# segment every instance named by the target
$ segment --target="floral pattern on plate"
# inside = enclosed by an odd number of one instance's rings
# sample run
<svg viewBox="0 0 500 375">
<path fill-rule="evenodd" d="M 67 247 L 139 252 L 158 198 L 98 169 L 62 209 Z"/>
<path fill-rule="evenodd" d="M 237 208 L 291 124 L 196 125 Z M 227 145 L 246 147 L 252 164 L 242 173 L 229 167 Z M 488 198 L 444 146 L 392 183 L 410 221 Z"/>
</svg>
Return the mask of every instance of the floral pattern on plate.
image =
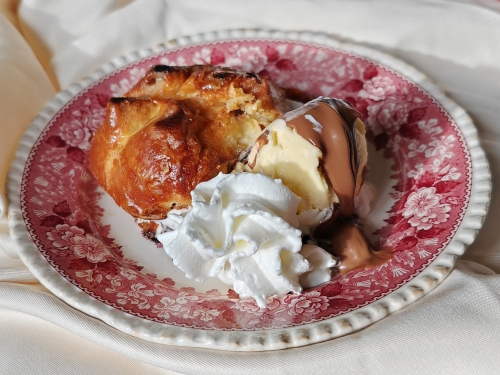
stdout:
<svg viewBox="0 0 500 375">
<path fill-rule="evenodd" d="M 373 61 L 336 49 L 307 43 L 273 40 L 239 40 L 202 44 L 161 53 L 126 66 L 101 79 L 69 101 L 50 122 L 33 147 L 23 176 L 21 202 L 28 229 L 40 252 L 54 268 L 70 282 L 91 296 L 119 310 L 150 320 L 176 326 L 222 330 L 252 330 L 294 326 L 323 320 L 350 312 L 379 299 L 407 283 L 425 269 L 447 245 L 461 222 L 469 201 L 472 177 L 469 152 L 461 132 L 439 103 L 418 86 L 401 75 Z M 123 255 L 121 244 L 110 235 L 112 224 L 103 223 L 104 210 L 100 203 L 103 193 L 88 168 L 86 159 L 92 136 L 105 115 L 105 106 L 110 97 L 119 96 L 128 90 L 150 66 L 157 64 L 184 65 L 207 63 L 221 65 L 261 73 L 282 86 L 301 89 L 313 96 L 332 96 L 346 100 L 357 108 L 366 124 L 368 140 L 390 164 L 392 188 L 388 198 L 393 203 L 374 232 L 379 246 L 391 246 L 395 252 L 391 261 L 377 268 L 355 271 L 303 292 L 270 299 L 266 308 L 260 308 L 252 301 L 239 299 L 235 292 L 215 289 L 202 292 L 192 287 L 179 286 L 179 279 L 159 278 L 154 274 L 143 271 L 143 266 Z"/>
</svg>

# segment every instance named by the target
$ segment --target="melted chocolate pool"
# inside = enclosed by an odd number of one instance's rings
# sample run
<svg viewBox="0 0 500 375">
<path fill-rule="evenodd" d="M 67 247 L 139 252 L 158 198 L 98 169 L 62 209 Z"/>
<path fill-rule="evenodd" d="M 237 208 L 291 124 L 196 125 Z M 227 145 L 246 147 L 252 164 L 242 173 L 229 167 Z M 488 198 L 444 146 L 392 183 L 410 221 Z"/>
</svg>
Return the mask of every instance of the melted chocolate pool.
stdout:
<svg viewBox="0 0 500 375">
<path fill-rule="evenodd" d="M 339 272 L 346 273 L 352 270 L 378 266 L 389 260 L 392 256 L 392 250 L 389 246 L 376 251 L 363 232 L 360 221 L 354 214 L 354 201 L 357 185 L 361 183 L 358 179 L 359 162 L 358 145 L 356 131 L 356 121 L 360 114 L 347 103 L 341 100 L 320 97 L 293 111 L 287 113 L 284 118 L 288 125 L 322 152 L 321 167 L 328 182 L 338 198 L 339 202 L 331 218 L 319 225 L 313 234 L 321 246 L 340 259 Z"/>
</svg>

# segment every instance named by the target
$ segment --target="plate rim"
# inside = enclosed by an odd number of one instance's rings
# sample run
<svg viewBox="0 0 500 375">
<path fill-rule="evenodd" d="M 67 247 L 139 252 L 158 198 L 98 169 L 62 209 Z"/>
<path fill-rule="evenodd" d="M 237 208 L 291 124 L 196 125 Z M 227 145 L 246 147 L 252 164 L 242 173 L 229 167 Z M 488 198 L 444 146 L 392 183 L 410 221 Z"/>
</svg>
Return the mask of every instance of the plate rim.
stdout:
<svg viewBox="0 0 500 375">
<path fill-rule="evenodd" d="M 9 224 L 12 237 L 19 250 L 20 258 L 43 285 L 67 304 L 124 332 L 146 340 L 162 344 L 234 351 L 263 351 L 298 347 L 328 340 L 357 331 L 412 303 L 431 291 L 444 280 L 454 267 L 456 260 L 474 240 L 487 214 L 491 191 L 491 176 L 486 156 L 480 145 L 476 129 L 471 119 L 462 108 L 446 96 L 442 90 L 421 72 L 394 56 L 357 44 L 341 41 L 327 34 L 303 31 L 287 31 L 260 29 L 232 29 L 197 34 L 177 38 L 151 48 L 144 48 L 116 58 L 105 64 L 91 75 L 72 85 L 55 96 L 41 111 L 24 133 L 7 177 L 7 193 L 9 204 Z M 95 299 L 75 286 L 54 270 L 33 242 L 23 219 L 20 197 L 23 172 L 33 146 L 40 135 L 56 114 L 62 108 L 77 95 L 103 77 L 139 60 L 177 48 L 211 42 L 221 42 L 239 39 L 270 39 L 310 43 L 342 50 L 379 63 L 402 75 L 422 88 L 443 107 L 462 133 L 470 154 L 471 171 L 472 175 L 470 200 L 461 222 L 447 246 L 423 271 L 401 287 L 378 300 L 356 310 L 321 321 L 285 328 L 251 331 L 223 331 L 181 327 L 151 321 L 126 313 Z"/>
</svg>

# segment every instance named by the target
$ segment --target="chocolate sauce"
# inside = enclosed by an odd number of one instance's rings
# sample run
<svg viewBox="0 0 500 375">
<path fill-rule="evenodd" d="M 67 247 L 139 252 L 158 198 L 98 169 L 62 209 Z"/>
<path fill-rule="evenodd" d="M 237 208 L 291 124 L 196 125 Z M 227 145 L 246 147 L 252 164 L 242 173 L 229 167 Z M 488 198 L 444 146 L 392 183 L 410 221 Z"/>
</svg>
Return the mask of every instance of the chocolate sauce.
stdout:
<svg viewBox="0 0 500 375">
<path fill-rule="evenodd" d="M 332 216 L 316 228 L 313 235 L 320 245 L 333 254 L 340 258 L 339 273 L 346 273 L 353 270 L 381 265 L 392 257 L 392 249 L 388 247 L 376 251 L 370 243 L 362 229 L 360 221 L 354 213 L 354 199 L 356 195 L 356 187 L 363 181 L 358 181 L 359 162 L 358 145 L 356 131 L 356 121 L 360 114 L 346 102 L 340 100 L 320 97 L 295 110 L 285 114 L 284 118 L 288 125 L 322 152 L 322 157 L 320 165 L 330 186 L 338 198 L 339 202 L 334 208 Z"/>
<path fill-rule="evenodd" d="M 354 270 L 378 266 L 383 264 L 392 258 L 393 252 L 391 247 L 384 247 L 376 251 L 367 238 L 360 225 L 354 222 L 346 221 L 341 220 L 329 238 L 331 252 L 338 257 L 340 262 L 338 268 L 339 274 L 344 274 Z"/>
<path fill-rule="evenodd" d="M 338 202 L 334 204 L 332 216 L 318 225 L 314 230 L 313 237 L 319 239 L 328 239 L 331 233 L 337 228 L 338 220 L 342 217 Z"/>
<path fill-rule="evenodd" d="M 268 143 L 268 139 L 269 131 L 266 130 L 258 137 L 253 146 L 247 159 L 249 160 L 248 166 L 253 169 L 255 167 L 256 159 L 257 161 L 256 156 L 262 147 Z"/>
<path fill-rule="evenodd" d="M 356 181 L 359 164 L 355 123 L 360 114 L 346 103 L 340 100 L 320 98 L 307 104 L 299 109 L 286 114 L 285 119 L 288 125 L 296 130 L 298 134 L 322 151 L 321 166 L 329 183 L 339 200 L 340 210 L 343 216 L 351 216 L 354 212 L 354 200 L 356 188 Z"/>
</svg>

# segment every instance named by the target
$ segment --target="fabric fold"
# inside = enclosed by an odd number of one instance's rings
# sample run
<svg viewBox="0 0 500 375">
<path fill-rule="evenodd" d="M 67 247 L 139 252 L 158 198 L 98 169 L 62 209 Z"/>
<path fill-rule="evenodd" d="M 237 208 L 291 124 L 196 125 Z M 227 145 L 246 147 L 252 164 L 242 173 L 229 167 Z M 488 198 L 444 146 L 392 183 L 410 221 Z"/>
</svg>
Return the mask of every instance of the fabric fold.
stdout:
<svg viewBox="0 0 500 375">
<path fill-rule="evenodd" d="M 0 270 L 0 282 L 24 283 L 39 283 L 39 280 L 26 268 L 22 269 L 10 267 L 2 267 Z"/>
</svg>

